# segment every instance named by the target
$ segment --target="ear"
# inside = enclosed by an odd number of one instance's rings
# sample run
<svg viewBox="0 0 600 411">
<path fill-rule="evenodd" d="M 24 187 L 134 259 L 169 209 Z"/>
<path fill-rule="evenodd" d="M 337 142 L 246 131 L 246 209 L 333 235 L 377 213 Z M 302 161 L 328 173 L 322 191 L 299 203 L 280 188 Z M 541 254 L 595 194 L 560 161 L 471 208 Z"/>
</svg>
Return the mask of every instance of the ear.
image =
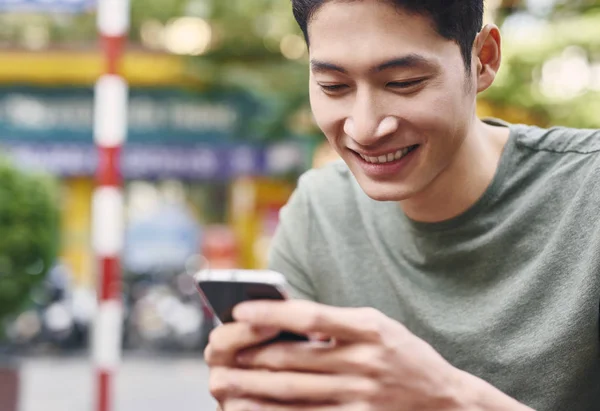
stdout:
<svg viewBox="0 0 600 411">
<path fill-rule="evenodd" d="M 501 64 L 502 55 L 501 46 L 501 36 L 498 27 L 490 23 L 484 27 L 477 36 L 474 43 L 473 54 L 478 93 L 486 90 L 493 84 Z"/>
</svg>

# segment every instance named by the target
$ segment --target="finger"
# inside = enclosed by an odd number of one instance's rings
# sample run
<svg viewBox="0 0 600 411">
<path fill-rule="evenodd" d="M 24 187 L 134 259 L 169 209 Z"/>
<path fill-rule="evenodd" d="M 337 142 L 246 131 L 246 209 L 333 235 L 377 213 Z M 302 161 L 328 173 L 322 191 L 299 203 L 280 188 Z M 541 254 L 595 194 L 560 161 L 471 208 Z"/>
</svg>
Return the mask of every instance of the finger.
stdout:
<svg viewBox="0 0 600 411">
<path fill-rule="evenodd" d="M 287 372 L 272 372 L 264 370 L 248 370 L 228 368 L 214 368 L 211 373 L 209 382 L 212 395 L 217 399 L 232 398 L 257 398 L 286 403 L 294 402 L 311 403 L 343 403 L 368 398 L 372 398 L 375 394 L 375 385 L 371 380 L 354 376 L 328 375 Z"/>
<path fill-rule="evenodd" d="M 298 300 L 289 300 L 287 301 L 256 301 L 239 304 L 234 310 L 234 316 L 238 321 L 246 322 L 263 327 L 271 327 L 305 335 L 318 333 L 333 337 L 338 340 L 356 342 L 360 341 L 369 342 L 377 342 L 381 340 L 383 334 L 391 323 L 400 326 L 378 311 L 371 308 L 344 308 L 328 306 L 308 301 Z"/>
<path fill-rule="evenodd" d="M 226 401 L 222 411 L 349 411 L 360 410 L 354 404 L 337 405 L 300 404 L 284 404 L 258 400 L 236 398 Z"/>
<path fill-rule="evenodd" d="M 253 369 L 265 369 L 273 371 L 290 371 L 316 373 L 358 375 L 377 377 L 386 369 L 389 360 L 377 346 L 366 344 L 339 345 L 296 343 L 286 343 L 284 344 L 270 344 L 266 346 L 247 349 L 240 352 L 237 357 L 236 363 L 241 366 Z"/>
<path fill-rule="evenodd" d="M 204 354 L 206 363 L 210 366 L 214 366 L 218 365 L 225 366 L 234 364 L 235 358 L 239 351 L 255 346 L 259 345 L 271 339 L 280 333 L 279 329 L 259 328 L 247 323 L 237 322 L 222 325 L 213 330 L 209 337 L 209 343 L 206 348 Z"/>
</svg>

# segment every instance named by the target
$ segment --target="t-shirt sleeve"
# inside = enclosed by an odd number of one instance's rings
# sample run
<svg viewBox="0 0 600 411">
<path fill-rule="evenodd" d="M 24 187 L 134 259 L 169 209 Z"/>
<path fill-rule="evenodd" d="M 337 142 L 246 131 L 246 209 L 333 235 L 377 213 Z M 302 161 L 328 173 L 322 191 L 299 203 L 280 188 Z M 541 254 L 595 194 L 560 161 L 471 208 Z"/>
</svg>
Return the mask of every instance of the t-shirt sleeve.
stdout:
<svg viewBox="0 0 600 411">
<path fill-rule="evenodd" d="M 289 284 L 289 291 L 292 298 L 316 301 L 316 294 L 310 278 L 310 259 L 309 252 L 310 230 L 311 223 L 306 189 L 302 177 L 297 188 L 280 212 L 279 224 L 271 244 L 268 259 L 269 269 L 279 272 L 285 276 Z"/>
</svg>

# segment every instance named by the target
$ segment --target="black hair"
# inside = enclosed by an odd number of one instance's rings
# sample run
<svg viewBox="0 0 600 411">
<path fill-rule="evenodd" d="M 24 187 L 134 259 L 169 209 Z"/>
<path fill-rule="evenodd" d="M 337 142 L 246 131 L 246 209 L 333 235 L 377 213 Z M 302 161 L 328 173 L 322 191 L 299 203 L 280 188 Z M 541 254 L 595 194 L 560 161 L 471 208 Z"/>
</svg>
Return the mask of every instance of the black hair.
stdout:
<svg viewBox="0 0 600 411">
<path fill-rule="evenodd" d="M 387 2 L 406 12 L 422 15 L 432 20 L 438 33 L 446 39 L 455 41 L 459 45 L 467 72 L 471 72 L 471 54 L 474 41 L 483 24 L 484 0 L 379 0 Z M 304 35 L 307 45 L 310 45 L 308 33 L 308 26 L 311 19 L 323 4 L 330 0 L 292 0 L 293 14 Z M 361 1 L 359 0 L 334 0 L 338 1 Z"/>
</svg>

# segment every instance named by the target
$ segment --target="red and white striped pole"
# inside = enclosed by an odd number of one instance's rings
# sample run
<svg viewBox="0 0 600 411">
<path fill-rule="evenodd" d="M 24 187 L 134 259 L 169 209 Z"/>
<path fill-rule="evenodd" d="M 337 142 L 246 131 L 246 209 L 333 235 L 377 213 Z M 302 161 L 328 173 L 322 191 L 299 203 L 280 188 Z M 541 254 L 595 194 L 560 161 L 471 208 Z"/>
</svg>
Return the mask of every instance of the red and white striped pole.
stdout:
<svg viewBox="0 0 600 411">
<path fill-rule="evenodd" d="M 111 411 L 114 391 L 112 378 L 120 362 L 121 350 L 123 314 L 121 288 L 120 257 L 124 240 L 124 205 L 120 167 L 121 148 L 126 139 L 127 131 L 128 89 L 127 83 L 119 74 L 119 67 L 129 29 L 129 18 L 130 8 L 128 0 L 98 0 L 97 22 L 105 61 L 104 73 L 97 81 L 95 91 L 94 139 L 98 149 L 97 185 L 92 202 L 92 226 L 93 244 L 98 263 L 98 308 L 94 325 L 92 345 L 92 355 L 96 373 L 96 411 Z"/>
</svg>

